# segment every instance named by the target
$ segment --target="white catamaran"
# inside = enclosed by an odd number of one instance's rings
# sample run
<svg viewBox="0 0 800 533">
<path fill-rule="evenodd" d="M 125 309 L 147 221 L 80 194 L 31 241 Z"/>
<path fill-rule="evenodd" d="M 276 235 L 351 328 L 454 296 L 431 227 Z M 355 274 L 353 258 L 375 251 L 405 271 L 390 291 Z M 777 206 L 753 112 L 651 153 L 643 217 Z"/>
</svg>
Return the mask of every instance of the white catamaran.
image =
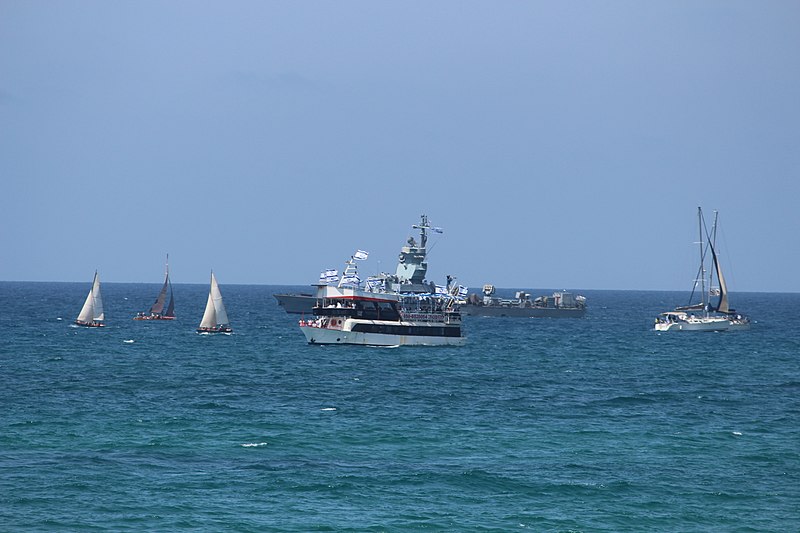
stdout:
<svg viewBox="0 0 800 533">
<path fill-rule="evenodd" d="M 225 307 L 223 303 L 222 296 L 216 279 L 212 270 L 211 277 L 210 288 L 206 308 L 200 324 L 196 331 L 199 333 L 231 333 L 232 331 Z"/>
<path fill-rule="evenodd" d="M 701 302 L 677 307 L 674 311 L 663 312 L 656 318 L 654 329 L 658 331 L 723 331 L 749 328 L 750 322 L 749 318 L 738 313 L 729 306 L 727 286 L 715 247 L 718 214 L 715 210 L 714 221 L 710 237 L 707 231 L 702 212 L 702 208 L 698 207 L 698 214 L 700 237 L 700 266 L 690 299 L 691 303 L 699 282 Z M 714 268 L 709 274 L 708 281 L 708 292 L 706 288 L 706 272 L 704 266 L 705 256 L 710 251 Z M 719 297 L 715 306 L 710 300 L 713 295 Z M 714 275 L 719 285 L 718 289 L 713 287 Z"/>
<path fill-rule="evenodd" d="M 100 279 L 96 270 L 92 285 L 84 304 L 75 322 L 78 326 L 93 327 L 104 327 L 104 311 L 102 298 L 100 288 Z"/>
<path fill-rule="evenodd" d="M 155 301 L 147 313 L 143 312 L 139 312 L 134 318 L 134 320 L 175 320 L 174 305 L 174 298 L 171 283 L 169 276 L 168 255 L 167 255 L 165 279 L 162 287 Z M 167 305 L 166 297 L 168 288 L 170 297 Z M 166 303 L 166 311 L 164 309 Z"/>
</svg>

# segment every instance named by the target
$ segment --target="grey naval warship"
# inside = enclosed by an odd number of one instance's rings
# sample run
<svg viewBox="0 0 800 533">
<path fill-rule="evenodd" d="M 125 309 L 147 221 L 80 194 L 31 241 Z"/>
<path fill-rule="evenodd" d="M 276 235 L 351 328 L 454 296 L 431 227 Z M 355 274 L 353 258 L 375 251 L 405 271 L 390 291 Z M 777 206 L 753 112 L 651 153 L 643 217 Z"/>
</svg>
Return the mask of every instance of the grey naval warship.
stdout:
<svg viewBox="0 0 800 533">
<path fill-rule="evenodd" d="M 277 301 L 279 306 L 283 307 L 286 312 L 292 314 L 311 314 L 313 308 L 316 300 L 315 296 L 309 293 L 291 294 L 284 293 L 272 295 Z"/>
<path fill-rule="evenodd" d="M 566 291 L 553 292 L 552 296 L 541 296 L 531 299 L 530 294 L 523 291 L 517 291 L 514 299 L 505 299 L 495 296 L 496 289 L 493 285 L 488 284 L 483 286 L 483 295 L 471 294 L 461 306 L 461 315 L 466 316 L 496 316 L 519 317 L 572 318 L 579 318 L 584 316 L 586 311 L 586 298 Z"/>
<path fill-rule="evenodd" d="M 420 231 L 420 239 L 418 243 L 414 237 L 409 238 L 406 245 L 402 247 L 398 260 L 398 264 L 394 274 L 384 273 L 367 280 L 374 284 L 379 284 L 383 291 L 397 293 L 436 293 L 436 285 L 432 282 L 427 282 L 425 278 L 428 266 L 426 259 L 428 232 L 442 233 L 441 228 L 430 226 L 427 215 L 422 215 L 420 223 L 411 226 Z M 308 293 L 294 294 L 283 293 L 273 295 L 277 302 L 287 313 L 311 315 L 318 298 Z M 311 286 L 317 289 L 329 284 L 324 281 L 324 275 L 320 275 L 320 283 Z"/>
</svg>

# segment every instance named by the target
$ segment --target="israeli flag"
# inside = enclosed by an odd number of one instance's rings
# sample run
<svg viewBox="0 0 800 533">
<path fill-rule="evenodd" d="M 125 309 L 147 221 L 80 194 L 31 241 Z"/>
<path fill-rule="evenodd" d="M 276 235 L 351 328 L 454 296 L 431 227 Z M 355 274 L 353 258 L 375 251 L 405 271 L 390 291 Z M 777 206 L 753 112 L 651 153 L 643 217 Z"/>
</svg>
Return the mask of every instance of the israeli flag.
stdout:
<svg viewBox="0 0 800 533">
<path fill-rule="evenodd" d="M 319 280 L 319 284 L 328 284 L 337 282 L 339 280 L 338 275 L 338 271 L 334 269 L 328 269 L 320 273 Z"/>
<path fill-rule="evenodd" d="M 468 294 L 468 288 L 461 285 L 459 285 L 458 288 L 458 296 L 461 297 L 466 297 Z"/>
<path fill-rule="evenodd" d="M 366 279 L 366 286 L 369 291 L 374 292 L 382 291 L 384 288 L 384 280 L 381 278 L 371 278 Z"/>
<path fill-rule="evenodd" d="M 361 282 L 360 277 L 356 274 L 348 274 L 350 275 L 345 275 L 342 279 L 342 284 L 344 284 L 359 285 Z"/>
<path fill-rule="evenodd" d="M 357 250 L 353 256 L 353 259 L 358 260 L 366 260 L 368 257 L 368 252 L 361 250 Z"/>
<path fill-rule="evenodd" d="M 437 285 L 435 287 L 436 294 L 444 294 L 444 295 L 448 294 L 445 286 Z"/>
</svg>

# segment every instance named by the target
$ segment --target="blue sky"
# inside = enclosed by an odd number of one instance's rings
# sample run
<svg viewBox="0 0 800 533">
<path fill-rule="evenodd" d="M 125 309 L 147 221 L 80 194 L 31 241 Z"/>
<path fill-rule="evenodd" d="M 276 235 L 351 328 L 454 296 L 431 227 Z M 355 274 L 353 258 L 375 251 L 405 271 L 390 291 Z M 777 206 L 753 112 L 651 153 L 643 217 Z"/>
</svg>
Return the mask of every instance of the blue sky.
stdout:
<svg viewBox="0 0 800 533">
<path fill-rule="evenodd" d="M 720 211 L 720 247 L 731 291 L 798 291 L 800 167 L 800 3 L 794 1 L 420 2 L 1 1 L 0 8 L 0 280 L 90 281 L 96 267 L 104 281 L 160 282 L 164 256 L 169 251 L 174 281 L 205 283 L 212 267 L 222 283 L 304 284 L 313 282 L 322 268 L 337 267 L 358 247 L 372 253 L 362 269 L 393 271 L 397 254 L 423 212 L 446 233 L 431 240 L 429 277 L 440 283 L 450 273 L 465 285 L 536 288 L 689 290 L 697 264 L 696 208 Z"/>
</svg>

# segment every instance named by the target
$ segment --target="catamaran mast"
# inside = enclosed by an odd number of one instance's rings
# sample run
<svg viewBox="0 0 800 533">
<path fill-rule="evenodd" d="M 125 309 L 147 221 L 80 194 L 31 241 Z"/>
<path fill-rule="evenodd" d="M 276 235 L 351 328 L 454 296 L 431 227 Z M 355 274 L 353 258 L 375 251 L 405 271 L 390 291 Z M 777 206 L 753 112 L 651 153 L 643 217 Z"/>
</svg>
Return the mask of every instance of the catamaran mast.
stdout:
<svg viewBox="0 0 800 533">
<path fill-rule="evenodd" d="M 702 208 L 698 206 L 698 214 L 699 236 L 700 260 L 701 258 L 700 267 L 701 297 L 704 315 L 707 315 L 707 298 L 705 286 L 705 279 L 704 256 L 703 225 Z"/>
</svg>

